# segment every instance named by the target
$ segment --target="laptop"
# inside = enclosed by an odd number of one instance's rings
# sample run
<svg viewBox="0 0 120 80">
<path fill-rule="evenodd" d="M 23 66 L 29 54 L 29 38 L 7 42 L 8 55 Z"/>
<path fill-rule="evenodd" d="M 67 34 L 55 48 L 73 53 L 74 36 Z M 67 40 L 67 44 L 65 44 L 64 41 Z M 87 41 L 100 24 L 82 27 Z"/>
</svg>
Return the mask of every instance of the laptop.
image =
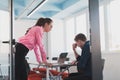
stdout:
<svg viewBox="0 0 120 80">
<path fill-rule="evenodd" d="M 66 60 L 68 53 L 66 51 L 65 53 L 61 53 L 59 56 L 58 61 L 58 63 L 64 63 Z"/>
<path fill-rule="evenodd" d="M 66 52 L 62 53 L 59 55 L 59 57 L 57 63 L 53 63 L 53 65 L 63 64 L 66 60 L 68 53 Z"/>
</svg>

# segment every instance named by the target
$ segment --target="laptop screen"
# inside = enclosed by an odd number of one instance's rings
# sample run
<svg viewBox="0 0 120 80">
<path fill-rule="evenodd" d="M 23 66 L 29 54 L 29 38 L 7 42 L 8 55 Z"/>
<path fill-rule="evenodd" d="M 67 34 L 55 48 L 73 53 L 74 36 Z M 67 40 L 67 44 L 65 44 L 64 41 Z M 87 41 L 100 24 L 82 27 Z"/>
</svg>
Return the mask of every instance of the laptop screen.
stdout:
<svg viewBox="0 0 120 80">
<path fill-rule="evenodd" d="M 61 53 L 59 56 L 58 63 L 64 63 L 68 54 L 66 51 L 65 53 Z"/>
</svg>

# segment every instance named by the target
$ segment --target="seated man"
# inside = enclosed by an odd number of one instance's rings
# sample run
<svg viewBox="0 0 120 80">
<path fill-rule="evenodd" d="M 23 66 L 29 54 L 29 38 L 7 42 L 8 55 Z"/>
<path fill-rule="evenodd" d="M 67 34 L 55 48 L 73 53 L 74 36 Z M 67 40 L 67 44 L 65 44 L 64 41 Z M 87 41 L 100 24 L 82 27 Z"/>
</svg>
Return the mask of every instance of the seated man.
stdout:
<svg viewBox="0 0 120 80">
<path fill-rule="evenodd" d="M 80 33 L 81 34 L 76 35 L 74 40 L 75 40 L 76 43 L 73 44 L 73 49 L 77 62 L 77 66 L 78 72 L 77 73 L 73 73 L 69 74 L 69 78 L 68 76 L 65 80 L 92 80 L 92 72 L 91 68 L 92 70 L 91 65 L 91 59 L 90 46 L 90 42 L 88 41 L 87 40 L 84 34 Z M 76 52 L 76 48 L 77 46 L 81 48 L 82 50 L 81 56 L 77 54 L 79 53 Z"/>
</svg>

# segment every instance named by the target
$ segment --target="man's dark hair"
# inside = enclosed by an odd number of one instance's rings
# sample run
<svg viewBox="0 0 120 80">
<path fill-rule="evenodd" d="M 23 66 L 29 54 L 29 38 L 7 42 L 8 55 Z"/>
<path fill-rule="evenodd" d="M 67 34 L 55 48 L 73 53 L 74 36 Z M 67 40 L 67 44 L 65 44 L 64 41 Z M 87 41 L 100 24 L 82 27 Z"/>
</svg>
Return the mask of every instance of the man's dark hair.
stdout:
<svg viewBox="0 0 120 80">
<path fill-rule="evenodd" d="M 85 35 L 81 33 L 80 33 L 76 35 L 74 39 L 76 41 L 80 40 L 85 41 L 87 40 Z"/>
</svg>

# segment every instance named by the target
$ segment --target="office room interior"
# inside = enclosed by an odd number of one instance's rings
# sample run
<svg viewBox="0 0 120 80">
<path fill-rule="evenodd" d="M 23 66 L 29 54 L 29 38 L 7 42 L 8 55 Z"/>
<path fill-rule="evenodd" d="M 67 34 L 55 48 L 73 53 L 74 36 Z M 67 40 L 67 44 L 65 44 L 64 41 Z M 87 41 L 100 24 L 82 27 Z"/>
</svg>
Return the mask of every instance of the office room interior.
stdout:
<svg viewBox="0 0 120 80">
<path fill-rule="evenodd" d="M 45 1 L 42 5 L 39 5 L 37 10 L 33 11 L 32 14 L 31 13 L 32 10 L 34 10 L 39 3 L 44 0 L 17 0 L 13 0 L 14 7 L 13 11 L 14 15 L 13 18 L 14 20 L 13 25 L 13 37 L 16 41 L 17 42 L 20 37 L 24 35 L 27 29 L 33 26 L 40 17 L 46 18 L 47 17 L 51 18 L 53 21 L 53 27 L 51 31 L 47 33 L 44 34 L 43 41 L 44 46 L 47 53 L 48 60 L 51 62 L 56 62 L 51 59 L 54 57 L 59 57 L 60 53 L 66 52 L 68 53 L 67 58 L 69 58 L 69 61 L 65 61 L 65 63 L 69 63 L 75 60 L 74 54 L 72 49 L 72 45 L 75 41 L 74 40 L 75 35 L 79 33 L 81 33 L 85 34 L 88 40 L 91 40 L 90 29 L 89 0 L 45 0 Z M 101 58 L 105 60 L 104 62 L 103 69 L 103 80 L 120 80 L 120 75 L 119 77 L 120 71 L 120 62 L 119 64 L 120 56 L 120 38 L 119 34 L 120 34 L 119 28 L 120 24 L 120 10 L 119 12 L 120 6 L 120 0 L 98 0 L 99 2 L 99 20 L 100 40 L 100 48 Z M 9 44 L 6 44 L 2 42 L 5 41 L 9 41 L 10 39 L 10 26 L 11 20 L 10 22 L 9 0 L 1 0 L 0 3 L 0 77 L 3 76 L 8 76 L 9 74 L 9 56 L 8 56 L 10 52 Z M 27 56 L 27 60 L 29 63 L 33 63 L 37 64 L 36 58 L 34 52 L 35 51 L 30 51 Z M 71 67 L 70 70 L 71 73 L 77 71 L 76 67 Z M 81 55 L 81 50 L 78 46 L 77 48 L 77 52 Z M 32 67 L 36 67 L 36 65 L 29 65 Z"/>
</svg>

